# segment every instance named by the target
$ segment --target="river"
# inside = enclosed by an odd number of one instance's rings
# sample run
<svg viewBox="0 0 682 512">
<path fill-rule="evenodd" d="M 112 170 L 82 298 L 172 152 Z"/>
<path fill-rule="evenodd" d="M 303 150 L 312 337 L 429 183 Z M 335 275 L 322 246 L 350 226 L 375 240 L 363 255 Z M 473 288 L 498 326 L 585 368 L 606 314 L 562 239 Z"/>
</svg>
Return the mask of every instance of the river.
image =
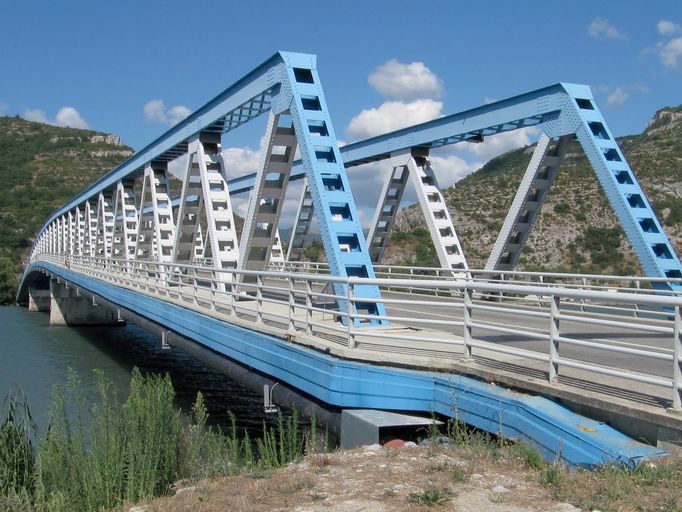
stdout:
<svg viewBox="0 0 682 512">
<path fill-rule="evenodd" d="M 90 403 L 96 397 L 94 369 L 101 369 L 116 385 L 123 400 L 127 396 L 132 368 L 137 367 L 144 372 L 169 373 L 175 389 L 177 405 L 185 411 L 189 410 L 198 392 L 203 392 L 211 423 L 225 426 L 228 421 L 226 411 L 230 410 L 237 416 L 239 428 L 248 428 L 250 435 L 260 433 L 264 416 L 262 396 L 255 394 L 178 349 L 162 350 L 159 338 L 133 325 L 117 327 L 73 327 L 49 326 L 49 314 L 29 311 L 21 307 L 0 307 L 0 400 L 4 401 L 10 390 L 21 390 L 26 396 L 33 417 L 43 435 L 47 426 L 53 385 L 65 383 L 70 367 L 76 371 L 82 383 L 82 390 Z"/>
</svg>

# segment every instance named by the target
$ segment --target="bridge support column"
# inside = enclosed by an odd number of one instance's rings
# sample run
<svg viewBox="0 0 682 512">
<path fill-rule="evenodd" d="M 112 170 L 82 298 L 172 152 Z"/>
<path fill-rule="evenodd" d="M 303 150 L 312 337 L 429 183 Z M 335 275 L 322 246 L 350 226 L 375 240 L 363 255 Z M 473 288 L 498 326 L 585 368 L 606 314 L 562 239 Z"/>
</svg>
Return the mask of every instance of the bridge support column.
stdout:
<svg viewBox="0 0 682 512">
<path fill-rule="evenodd" d="M 29 300 L 28 311 L 34 311 L 45 312 L 50 311 L 50 299 L 51 295 L 49 289 L 38 289 L 34 287 L 29 287 Z"/>
<path fill-rule="evenodd" d="M 77 293 L 75 288 L 69 287 L 63 282 L 59 282 L 55 279 L 50 279 L 49 297 L 50 325 L 64 325 L 68 326 L 89 325 L 120 325 L 117 312 L 102 305 L 98 305 L 92 298 Z"/>
</svg>

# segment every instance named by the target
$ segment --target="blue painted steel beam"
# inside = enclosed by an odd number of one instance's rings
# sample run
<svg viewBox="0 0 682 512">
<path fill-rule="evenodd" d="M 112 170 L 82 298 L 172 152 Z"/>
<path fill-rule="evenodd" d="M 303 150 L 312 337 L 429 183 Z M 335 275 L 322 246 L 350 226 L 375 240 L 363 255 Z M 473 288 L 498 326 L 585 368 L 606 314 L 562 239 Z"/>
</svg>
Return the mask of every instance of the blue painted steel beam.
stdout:
<svg viewBox="0 0 682 512">
<path fill-rule="evenodd" d="M 469 140 L 478 140 L 482 137 L 513 130 L 527 126 L 533 126 L 558 119 L 562 111 L 562 97 L 567 93 L 563 83 L 550 86 L 472 109 L 347 145 L 340 148 L 340 153 L 346 168 L 389 158 L 392 152 L 414 147 L 436 148 Z M 233 179 L 228 182 L 232 194 L 243 193 L 253 188 L 255 173 Z M 305 177 L 301 160 L 294 162 L 290 180 Z"/>
<path fill-rule="evenodd" d="M 464 376 L 392 368 L 339 359 L 268 335 L 223 321 L 183 307 L 116 286 L 46 263 L 35 263 L 29 269 L 24 283 L 31 282 L 30 274 L 43 268 L 78 286 L 180 334 L 220 354 L 282 382 L 328 404 L 343 408 L 364 408 L 422 412 L 427 413 L 433 411 L 507 438 L 523 440 L 538 448 L 546 460 L 553 461 L 560 458 L 573 465 L 587 467 L 609 463 L 621 463 L 631 467 L 645 460 L 667 455 L 663 450 L 634 441 L 607 425 L 574 413 L 552 401 L 541 397 L 524 395 Z"/>
<path fill-rule="evenodd" d="M 191 136 L 201 131 L 214 131 L 227 132 L 245 123 L 270 109 L 271 96 L 279 90 L 281 84 L 279 80 L 282 76 L 285 52 L 278 52 L 197 110 L 87 188 L 72 200 L 50 216 L 45 225 L 90 198 L 98 195 L 100 191 L 114 188 L 119 180 L 139 172 L 149 163 L 154 160 L 170 160 L 186 153 L 187 143 Z"/>
</svg>

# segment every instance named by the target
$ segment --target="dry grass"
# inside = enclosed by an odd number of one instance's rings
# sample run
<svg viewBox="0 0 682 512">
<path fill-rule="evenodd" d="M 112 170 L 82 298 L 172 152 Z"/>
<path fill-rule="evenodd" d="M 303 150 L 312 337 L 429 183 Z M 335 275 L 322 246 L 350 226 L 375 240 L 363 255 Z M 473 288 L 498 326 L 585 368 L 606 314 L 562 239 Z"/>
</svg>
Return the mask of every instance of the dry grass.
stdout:
<svg viewBox="0 0 682 512">
<path fill-rule="evenodd" d="M 147 512 L 162 512 L 198 511 L 202 512 L 295 510 L 310 511 L 363 511 L 464 510 L 486 510 L 491 512 L 551 510 L 555 504 L 549 488 L 541 484 L 536 470 L 520 466 L 518 460 L 499 458 L 495 460 L 487 454 L 477 453 L 473 456 L 465 451 L 436 448 L 403 448 L 398 450 L 383 449 L 377 452 L 362 449 L 306 457 L 302 462 L 278 470 L 263 478 L 255 478 L 252 474 L 201 482 L 194 491 L 183 493 L 178 496 L 158 499 L 148 504 Z M 500 494 L 492 491 L 495 486 L 503 486 L 510 491 Z"/>
</svg>

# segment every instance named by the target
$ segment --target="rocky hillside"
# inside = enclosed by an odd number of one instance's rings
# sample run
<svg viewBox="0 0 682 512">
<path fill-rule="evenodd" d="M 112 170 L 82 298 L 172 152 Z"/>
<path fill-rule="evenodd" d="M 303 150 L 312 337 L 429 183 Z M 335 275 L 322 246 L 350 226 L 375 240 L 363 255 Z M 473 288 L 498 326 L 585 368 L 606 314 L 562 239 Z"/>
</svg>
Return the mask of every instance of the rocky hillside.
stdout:
<svg viewBox="0 0 682 512">
<path fill-rule="evenodd" d="M 573 142 L 520 260 L 520 269 L 631 274 L 641 272 L 638 262 L 589 165 L 579 144 Z M 483 267 L 503 222 L 523 173 L 533 153 L 534 145 L 509 152 L 488 162 L 485 166 L 444 192 L 470 266 L 475 269 Z M 642 134 L 617 139 L 678 254 L 682 248 L 682 106 L 659 110 Z M 421 211 L 413 205 L 400 213 L 396 223 L 396 231 L 384 256 L 384 263 L 420 264 L 436 262 Z"/>
<path fill-rule="evenodd" d="M 120 137 L 93 131 L 58 127 L 27 121 L 17 117 L 0 117 L 0 303 L 10 301 L 14 292 L 13 273 L 20 271 L 21 263 L 32 243 L 32 238 L 49 214 L 88 185 L 132 154 L 132 149 L 122 144 Z"/>
</svg>

